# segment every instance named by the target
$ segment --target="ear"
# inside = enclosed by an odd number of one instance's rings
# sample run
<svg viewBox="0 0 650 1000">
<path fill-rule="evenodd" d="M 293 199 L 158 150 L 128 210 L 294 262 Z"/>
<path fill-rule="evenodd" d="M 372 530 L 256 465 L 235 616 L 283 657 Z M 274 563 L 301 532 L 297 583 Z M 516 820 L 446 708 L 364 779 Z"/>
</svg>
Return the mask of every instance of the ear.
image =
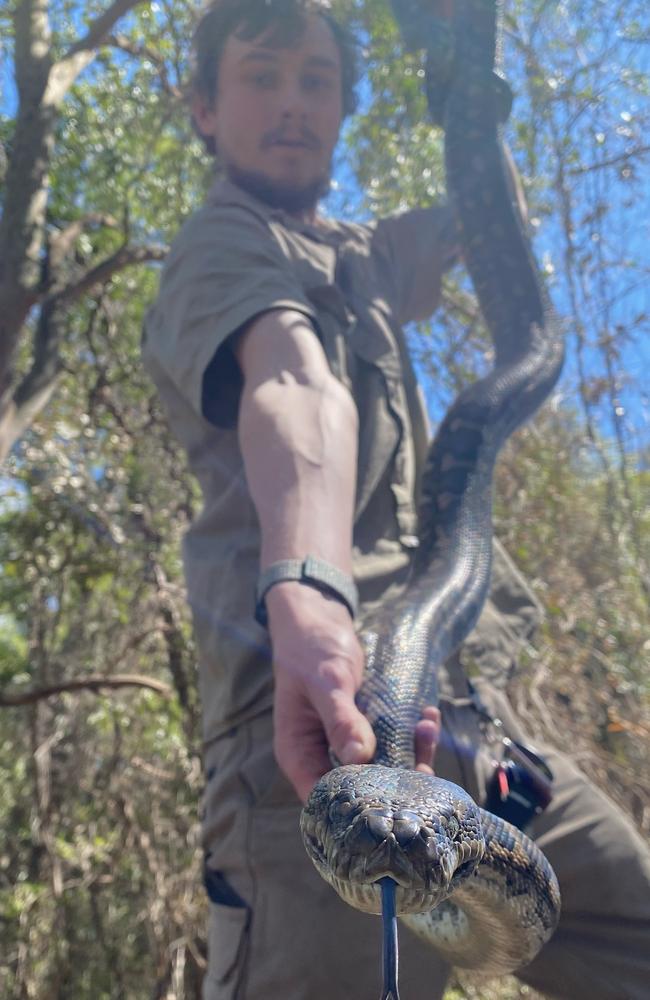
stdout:
<svg viewBox="0 0 650 1000">
<path fill-rule="evenodd" d="M 214 137 L 217 119 L 216 100 L 209 101 L 204 95 L 194 94 L 190 101 L 190 109 L 192 118 L 196 129 L 204 138 Z"/>
</svg>

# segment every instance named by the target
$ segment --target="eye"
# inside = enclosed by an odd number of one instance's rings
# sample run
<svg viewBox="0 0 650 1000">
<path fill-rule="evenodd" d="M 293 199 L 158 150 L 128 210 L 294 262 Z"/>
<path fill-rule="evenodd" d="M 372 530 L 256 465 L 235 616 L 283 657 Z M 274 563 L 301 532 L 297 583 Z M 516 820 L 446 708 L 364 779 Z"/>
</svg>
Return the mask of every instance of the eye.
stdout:
<svg viewBox="0 0 650 1000">
<path fill-rule="evenodd" d="M 460 829 L 460 824 L 454 815 L 449 817 L 447 825 L 447 831 L 450 838 L 454 839 L 457 835 Z"/>
<path fill-rule="evenodd" d="M 303 80 L 303 88 L 309 92 L 325 91 L 331 89 L 331 81 L 324 77 L 316 75 L 308 75 Z"/>
<path fill-rule="evenodd" d="M 262 71 L 252 75 L 250 79 L 254 86 L 260 89 L 271 89 L 276 83 L 276 74 L 270 71 Z"/>
</svg>

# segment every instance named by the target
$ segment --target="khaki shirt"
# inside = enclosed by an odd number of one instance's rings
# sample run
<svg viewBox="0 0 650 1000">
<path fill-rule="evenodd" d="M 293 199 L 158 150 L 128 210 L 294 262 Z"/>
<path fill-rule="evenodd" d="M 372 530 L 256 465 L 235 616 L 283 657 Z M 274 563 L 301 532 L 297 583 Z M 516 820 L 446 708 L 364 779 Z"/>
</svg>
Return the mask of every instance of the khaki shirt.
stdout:
<svg viewBox="0 0 650 1000">
<path fill-rule="evenodd" d="M 190 467 L 202 488 L 203 508 L 184 541 L 184 564 L 200 659 L 200 681 L 206 742 L 271 706 L 272 678 L 268 633 L 253 620 L 254 594 L 259 568 L 260 534 L 257 516 L 248 490 L 236 427 L 242 377 L 230 347 L 232 335 L 255 317 L 273 308 L 298 310 L 312 321 L 332 371 L 352 391 L 360 417 L 354 541 L 354 572 L 363 602 L 377 601 L 388 586 L 404 577 L 417 536 L 416 496 L 428 439 L 426 414 L 404 341 L 402 325 L 431 315 L 439 300 L 441 275 L 456 257 L 455 226 L 447 206 L 420 209 L 362 225 L 322 219 L 312 226 L 266 206 L 226 180 L 216 182 L 203 207 L 185 223 L 174 242 L 162 273 L 158 298 L 145 317 L 142 357 L 159 390 L 172 430 L 187 450 Z"/>
</svg>

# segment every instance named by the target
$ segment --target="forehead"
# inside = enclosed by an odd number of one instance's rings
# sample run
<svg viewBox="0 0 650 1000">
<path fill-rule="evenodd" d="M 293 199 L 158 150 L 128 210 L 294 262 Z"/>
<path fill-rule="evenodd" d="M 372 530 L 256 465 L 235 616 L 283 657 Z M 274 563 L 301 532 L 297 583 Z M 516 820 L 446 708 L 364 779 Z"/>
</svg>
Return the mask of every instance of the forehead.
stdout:
<svg viewBox="0 0 650 1000">
<path fill-rule="evenodd" d="M 222 68 L 227 72 L 255 58 L 261 58 L 269 60 L 307 62 L 341 74 L 341 61 L 339 48 L 331 29 L 325 20 L 316 14 L 305 15 L 297 29 L 295 25 L 284 25 L 280 20 L 274 23 L 256 37 L 251 39 L 238 38 L 236 33 L 228 37 L 223 51 Z"/>
</svg>

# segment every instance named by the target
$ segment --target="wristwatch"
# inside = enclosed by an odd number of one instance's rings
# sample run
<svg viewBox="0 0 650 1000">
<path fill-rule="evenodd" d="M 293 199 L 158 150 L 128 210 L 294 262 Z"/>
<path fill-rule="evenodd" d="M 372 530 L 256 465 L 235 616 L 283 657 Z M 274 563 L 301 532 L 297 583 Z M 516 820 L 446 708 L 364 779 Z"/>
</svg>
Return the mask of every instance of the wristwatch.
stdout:
<svg viewBox="0 0 650 1000">
<path fill-rule="evenodd" d="M 301 582 L 336 598 L 346 605 L 352 617 L 356 616 L 358 608 L 358 591 L 352 578 L 331 564 L 308 555 L 304 560 L 296 559 L 282 560 L 274 563 L 261 572 L 256 586 L 255 620 L 266 628 L 268 621 L 265 600 L 268 590 L 277 583 L 287 581 Z"/>
</svg>

